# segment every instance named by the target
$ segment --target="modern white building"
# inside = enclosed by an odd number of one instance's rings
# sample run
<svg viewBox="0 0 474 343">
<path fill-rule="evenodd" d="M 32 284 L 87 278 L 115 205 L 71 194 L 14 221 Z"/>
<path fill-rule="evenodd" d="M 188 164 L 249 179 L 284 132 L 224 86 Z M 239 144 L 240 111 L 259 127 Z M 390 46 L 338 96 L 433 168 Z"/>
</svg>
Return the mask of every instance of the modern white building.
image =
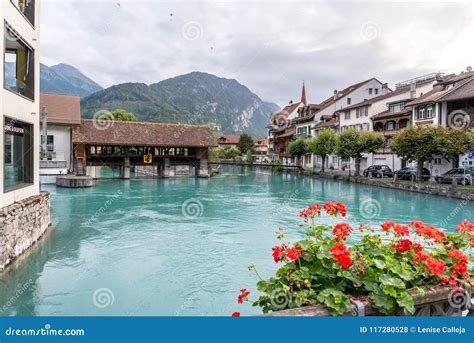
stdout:
<svg viewBox="0 0 474 343">
<path fill-rule="evenodd" d="M 0 50 L 2 54 L 2 70 L 0 74 L 0 82 L 3 86 L 0 90 L 1 129 L 0 134 L 0 260 L 0 272 L 8 265 L 42 237 L 51 224 L 51 205 L 49 192 L 40 192 L 39 167 L 40 146 L 39 121 L 40 117 L 39 100 L 39 78 L 40 72 L 39 55 L 40 42 L 39 21 L 39 0 L 0 0 Z"/>
<path fill-rule="evenodd" d="M 39 29 L 39 2 L 32 0 L 14 0 L 10 1 L 2 0 L 0 4 L 0 14 L 2 38 L 0 40 L 0 50 L 3 54 L 2 63 L 2 72 L 0 72 L 0 82 L 3 86 L 0 92 L 0 106 L 2 118 L 2 129 L 0 133 L 0 154 L 1 158 L 0 177 L 0 208 L 22 200 L 29 197 L 39 194 L 39 121 L 40 117 L 39 102 L 39 47 L 40 34 Z"/>
<path fill-rule="evenodd" d="M 40 182 L 43 184 L 56 183 L 56 176 L 66 174 L 73 169 L 72 162 L 73 158 L 72 143 L 72 129 L 81 124 L 80 107 L 80 95 L 74 95 L 55 94 L 47 93 L 41 93 L 40 98 L 40 106 L 42 113 L 45 117 L 41 121 L 41 149 L 40 172 Z"/>
</svg>

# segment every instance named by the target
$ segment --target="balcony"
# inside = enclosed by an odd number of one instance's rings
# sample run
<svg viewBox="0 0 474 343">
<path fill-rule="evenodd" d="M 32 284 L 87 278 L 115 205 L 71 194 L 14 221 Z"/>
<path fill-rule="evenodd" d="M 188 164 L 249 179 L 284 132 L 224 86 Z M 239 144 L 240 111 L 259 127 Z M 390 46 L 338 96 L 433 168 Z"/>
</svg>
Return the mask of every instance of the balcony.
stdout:
<svg viewBox="0 0 474 343">
<path fill-rule="evenodd" d="M 35 25 L 35 0 L 11 0 L 11 2 L 23 15 L 34 28 Z"/>
<path fill-rule="evenodd" d="M 4 59 L 5 63 L 4 72 L 4 88 L 18 94 L 31 100 L 34 100 L 34 89 L 35 61 L 34 50 L 20 38 L 20 37 L 9 25 L 5 24 L 5 29 L 4 40 L 5 44 Z"/>
</svg>

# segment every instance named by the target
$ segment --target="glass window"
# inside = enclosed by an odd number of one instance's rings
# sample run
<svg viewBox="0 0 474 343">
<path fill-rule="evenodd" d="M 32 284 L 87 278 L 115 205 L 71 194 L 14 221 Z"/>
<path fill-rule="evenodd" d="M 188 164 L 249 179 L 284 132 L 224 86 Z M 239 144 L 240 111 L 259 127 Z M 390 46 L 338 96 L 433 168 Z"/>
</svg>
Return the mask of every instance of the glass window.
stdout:
<svg viewBox="0 0 474 343">
<path fill-rule="evenodd" d="M 35 25 L 35 0 L 11 0 L 11 1 L 16 8 L 22 13 L 33 26 Z"/>
<path fill-rule="evenodd" d="M 376 88 L 373 90 L 375 91 L 375 95 L 377 95 L 379 90 L 380 89 Z"/>
<path fill-rule="evenodd" d="M 349 111 L 345 111 L 344 113 L 344 117 L 347 121 L 348 120 L 351 118 L 351 112 Z"/>
<path fill-rule="evenodd" d="M 24 184 L 28 184 L 33 183 L 33 126 L 10 118 L 4 118 L 4 149 L 5 153 L 4 164 L 4 191 L 7 192 L 14 189 L 19 188 Z"/>
<path fill-rule="evenodd" d="M 5 34 L 4 39 L 5 45 L 4 58 L 5 62 L 4 75 L 4 87 L 12 91 L 22 95 L 34 101 L 34 52 L 8 25 L 5 25 Z"/>
<path fill-rule="evenodd" d="M 351 103 L 351 98 L 347 98 L 347 105 L 350 105 Z"/>
</svg>

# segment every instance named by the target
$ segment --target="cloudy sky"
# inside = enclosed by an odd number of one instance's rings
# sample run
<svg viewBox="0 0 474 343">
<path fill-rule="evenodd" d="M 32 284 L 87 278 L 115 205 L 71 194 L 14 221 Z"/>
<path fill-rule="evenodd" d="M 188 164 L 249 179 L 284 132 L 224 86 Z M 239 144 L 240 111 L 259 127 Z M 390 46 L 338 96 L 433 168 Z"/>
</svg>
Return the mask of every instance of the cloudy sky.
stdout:
<svg viewBox="0 0 474 343">
<path fill-rule="evenodd" d="M 223 77 L 236 79 L 264 99 L 281 105 L 299 97 L 302 80 L 306 82 L 308 101 L 317 102 L 331 96 L 334 89 L 341 89 L 350 84 L 373 77 L 390 84 L 435 71 L 459 72 L 474 63 L 474 4 L 470 1 L 355 1 L 224 1 L 98 0 L 42 0 L 41 18 L 42 62 L 48 65 L 67 63 L 75 66 L 104 87 L 123 82 L 143 82 L 148 84 L 193 71 L 207 72 Z"/>
</svg>

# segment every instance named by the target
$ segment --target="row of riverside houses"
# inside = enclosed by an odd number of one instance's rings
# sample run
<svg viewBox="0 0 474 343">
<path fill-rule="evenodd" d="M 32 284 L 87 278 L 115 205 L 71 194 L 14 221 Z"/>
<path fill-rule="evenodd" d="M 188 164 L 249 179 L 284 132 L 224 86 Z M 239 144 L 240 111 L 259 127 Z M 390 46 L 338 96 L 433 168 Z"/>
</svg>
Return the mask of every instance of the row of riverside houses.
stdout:
<svg viewBox="0 0 474 343">
<path fill-rule="evenodd" d="M 289 142 L 300 137 L 309 138 L 317 135 L 322 128 L 331 128 L 339 132 L 352 128 L 362 131 L 374 131 L 382 133 L 386 138 L 384 147 L 375 154 L 365 155 L 361 163 L 361 170 L 373 164 L 388 165 L 394 171 L 407 166 L 410 162 L 402 160 L 389 149 L 390 138 L 400 130 L 408 126 L 428 124 L 446 126 L 460 125 L 464 128 L 472 127 L 474 122 L 474 73 L 469 66 L 466 71 L 456 74 L 445 75 L 441 73 L 434 73 L 397 83 L 393 91 L 385 84 L 374 78 L 348 86 L 341 91 L 335 90 L 333 96 L 318 104 L 307 103 L 305 84 L 303 84 L 301 100 L 296 103 L 292 101 L 280 111 L 273 113 L 268 127 L 269 152 L 274 159 L 279 159 L 285 164 L 298 164 L 306 170 L 320 170 L 322 161 L 320 157 L 308 153 L 299 160 L 289 155 L 287 150 Z M 436 158 L 425 165 L 435 176 L 460 165 L 469 166 L 474 165 L 473 154 L 467 154 L 452 160 Z M 355 169 L 355 163 L 351 160 L 341 160 L 336 156 L 330 156 L 326 161 L 326 169 Z"/>
</svg>

